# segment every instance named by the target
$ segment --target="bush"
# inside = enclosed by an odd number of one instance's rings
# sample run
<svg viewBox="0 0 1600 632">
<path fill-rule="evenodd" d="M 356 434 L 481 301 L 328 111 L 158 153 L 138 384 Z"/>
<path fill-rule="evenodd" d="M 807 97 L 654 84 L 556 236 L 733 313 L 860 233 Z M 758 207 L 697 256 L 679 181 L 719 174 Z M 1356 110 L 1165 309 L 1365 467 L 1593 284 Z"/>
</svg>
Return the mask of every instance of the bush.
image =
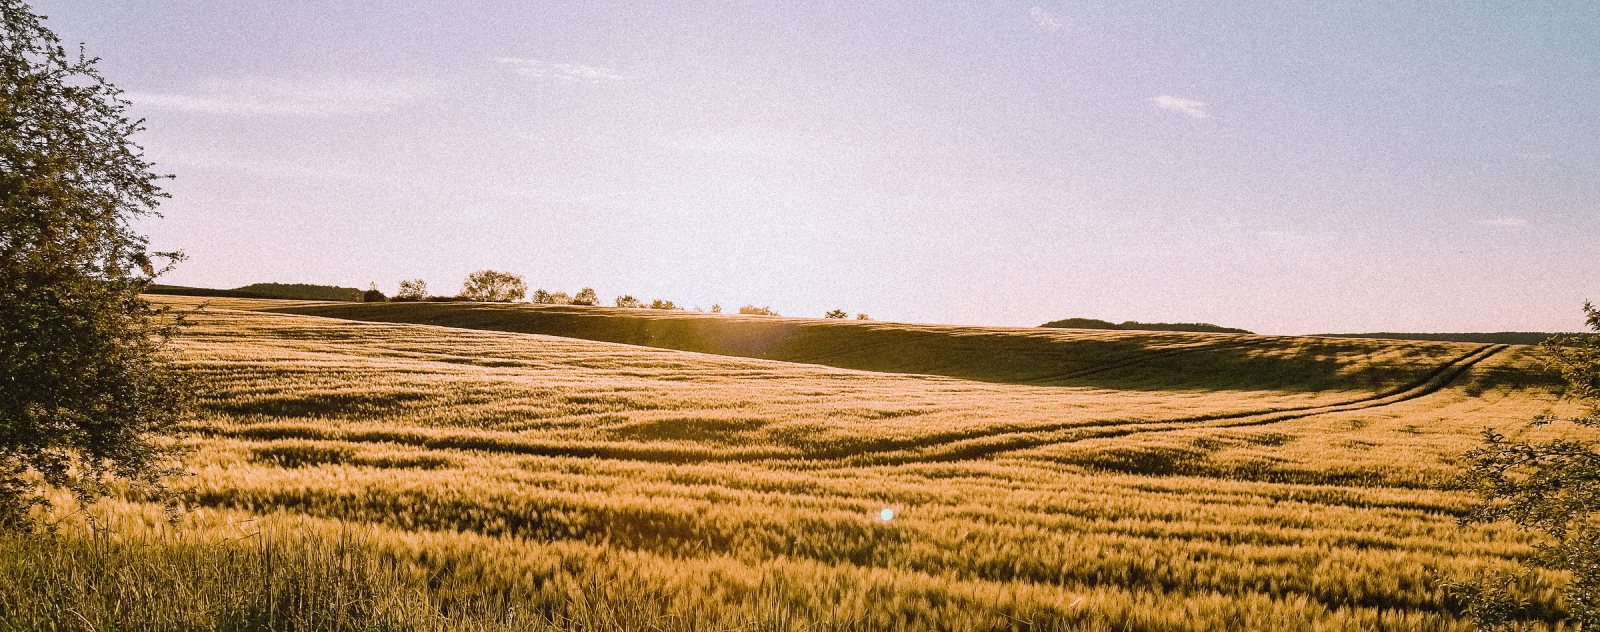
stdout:
<svg viewBox="0 0 1600 632">
<path fill-rule="evenodd" d="M 769 307 L 757 307 L 753 305 L 747 305 L 738 309 L 740 314 L 775 316 L 779 316 L 780 315 Z"/>
<path fill-rule="evenodd" d="M 529 301 L 536 304 L 552 304 L 553 302 L 551 294 L 542 288 L 535 291 Z"/>
<path fill-rule="evenodd" d="M 668 300 L 657 299 L 651 302 L 647 308 L 661 310 L 681 310 L 682 308 L 677 305 L 672 301 Z"/>
<path fill-rule="evenodd" d="M 713 304 L 710 311 L 712 313 L 722 313 L 722 308 L 720 304 Z"/>
<path fill-rule="evenodd" d="M 548 302 L 551 304 L 564 305 L 568 305 L 572 303 L 572 298 L 567 293 L 559 291 L 548 295 Z"/>
<path fill-rule="evenodd" d="M 615 303 L 617 307 L 632 308 L 638 308 L 643 307 L 643 303 L 641 301 L 630 295 L 624 295 L 616 298 Z"/>
<path fill-rule="evenodd" d="M 858 313 L 856 316 L 856 320 L 872 320 L 866 313 Z"/>
<path fill-rule="evenodd" d="M 572 305 L 590 306 L 599 305 L 599 300 L 597 294 L 594 289 L 585 287 L 574 296 L 571 301 Z"/>
<path fill-rule="evenodd" d="M 469 300 L 491 302 L 507 302 L 523 299 L 526 293 L 526 286 L 521 276 L 492 270 L 482 270 L 470 273 L 459 295 Z"/>
<path fill-rule="evenodd" d="M 843 310 L 836 309 L 825 313 L 824 317 L 828 319 L 843 319 L 847 318 L 847 313 Z"/>
<path fill-rule="evenodd" d="M 362 298 L 363 302 L 386 302 L 388 299 L 383 293 L 376 288 L 375 282 L 370 284 L 369 288 L 370 289 L 363 293 Z"/>
<path fill-rule="evenodd" d="M 1600 624 L 1600 506 L 1600 477 L 1596 477 L 1596 464 L 1600 462 L 1600 440 L 1563 438 L 1537 443 L 1516 442 L 1491 429 L 1484 430 L 1485 444 L 1463 455 L 1468 466 L 1459 484 L 1480 494 L 1483 502 L 1461 520 L 1462 525 L 1509 521 L 1522 530 L 1544 534 L 1543 541 L 1535 545 L 1532 565 L 1571 574 L 1565 592 L 1568 614 L 1586 630 Z M 1532 426 L 1566 422 L 1589 430 L 1600 428 L 1600 335 L 1574 338 L 1558 336 L 1540 344 L 1552 367 L 1560 372 L 1568 384 L 1566 395 L 1586 405 L 1582 417 L 1564 419 L 1545 414 L 1534 419 Z M 1450 594 L 1463 604 L 1482 630 L 1509 629 L 1528 615 L 1512 589 L 1532 571 L 1519 576 L 1491 577 L 1445 584 Z M 1600 334 L 1600 311 L 1587 302 L 1584 307 L 1589 327 Z"/>
<path fill-rule="evenodd" d="M 31 529 L 30 508 L 48 504 L 37 488 L 42 484 L 66 487 L 85 500 L 105 493 L 114 478 L 159 490 L 163 476 L 177 473 L 175 448 L 160 440 L 182 421 L 193 388 L 164 351 L 164 343 L 177 330 L 163 310 L 153 307 L 139 295 L 164 269 L 154 265 L 156 259 L 181 260 L 181 254 L 148 252 L 146 239 L 131 228 L 140 217 L 152 216 L 164 193 L 131 136 L 141 129 L 117 90 L 100 76 L 91 57 L 68 58 L 58 39 L 22 1 L 0 0 L 0 263 L 0 416 L 0 528 Z M 0 600 L 0 619 L 7 609 Z"/>
</svg>

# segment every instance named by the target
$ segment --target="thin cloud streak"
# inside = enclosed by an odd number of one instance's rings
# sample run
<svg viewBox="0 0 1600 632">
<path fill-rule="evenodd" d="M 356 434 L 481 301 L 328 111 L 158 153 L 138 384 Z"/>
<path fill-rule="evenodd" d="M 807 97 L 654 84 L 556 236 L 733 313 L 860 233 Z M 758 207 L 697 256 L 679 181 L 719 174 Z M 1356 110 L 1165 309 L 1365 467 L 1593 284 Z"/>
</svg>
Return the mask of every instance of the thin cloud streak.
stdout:
<svg viewBox="0 0 1600 632">
<path fill-rule="evenodd" d="M 493 60 L 519 75 L 534 78 L 547 78 L 562 81 L 596 83 L 627 80 L 629 77 L 616 70 L 603 67 L 578 64 L 557 63 L 534 59 L 507 57 L 500 57 Z"/>
<path fill-rule="evenodd" d="M 1211 117 L 1208 104 L 1202 101 L 1168 95 L 1160 95 L 1147 100 L 1158 108 L 1180 113 L 1195 119 L 1203 119 Z"/>
<path fill-rule="evenodd" d="M 128 91 L 122 96 L 135 105 L 171 111 L 223 115 L 246 115 L 323 116 L 385 112 L 418 97 L 422 90 L 416 85 L 394 82 L 389 83 L 337 78 L 280 78 L 251 76 L 234 78 L 212 78 L 189 90 L 172 92 Z"/>
</svg>

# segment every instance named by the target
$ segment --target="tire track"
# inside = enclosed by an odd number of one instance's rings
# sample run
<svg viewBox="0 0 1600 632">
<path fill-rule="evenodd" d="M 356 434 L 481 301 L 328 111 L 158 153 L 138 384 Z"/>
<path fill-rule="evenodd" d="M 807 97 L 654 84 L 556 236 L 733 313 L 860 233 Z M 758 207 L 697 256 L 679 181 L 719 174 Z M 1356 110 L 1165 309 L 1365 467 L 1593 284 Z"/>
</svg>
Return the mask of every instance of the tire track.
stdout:
<svg viewBox="0 0 1600 632">
<path fill-rule="evenodd" d="M 1102 365 L 1089 367 L 1057 375 L 1019 381 L 1018 384 L 1040 384 L 1065 381 L 1114 370 L 1142 364 L 1152 361 L 1188 354 L 1209 351 L 1235 349 L 1266 343 L 1266 339 L 1251 339 L 1221 344 L 1192 346 L 1141 355 L 1137 357 Z"/>
<path fill-rule="evenodd" d="M 890 465 L 924 461 L 942 462 L 991 457 L 1001 453 L 1099 438 L 1111 438 L 1141 433 L 1200 428 L 1225 428 L 1259 426 L 1318 415 L 1381 407 L 1419 398 L 1438 392 L 1474 366 L 1509 347 L 1503 344 L 1484 346 L 1440 366 L 1419 379 L 1395 391 L 1341 403 L 1197 416 L 1147 423 L 1065 424 L 1054 427 L 1036 427 L 1027 431 L 974 435 L 953 443 L 931 444 L 880 452 L 835 457 L 850 465 Z"/>
</svg>

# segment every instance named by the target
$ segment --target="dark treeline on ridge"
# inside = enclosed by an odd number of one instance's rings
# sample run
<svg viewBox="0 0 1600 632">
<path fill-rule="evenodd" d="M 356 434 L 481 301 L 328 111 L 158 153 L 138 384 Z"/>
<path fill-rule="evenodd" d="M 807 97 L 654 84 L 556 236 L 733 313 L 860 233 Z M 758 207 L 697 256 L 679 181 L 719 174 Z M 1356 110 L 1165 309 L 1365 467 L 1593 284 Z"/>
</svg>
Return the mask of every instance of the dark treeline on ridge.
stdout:
<svg viewBox="0 0 1600 632">
<path fill-rule="evenodd" d="M 1070 318 L 1046 323 L 1039 327 L 1120 330 L 1153 331 L 1252 334 L 1253 332 L 1241 329 L 1224 327 L 1207 323 L 1144 323 L 1129 320 L 1119 324 L 1097 319 L 1083 318 Z"/>
<path fill-rule="evenodd" d="M 358 302 L 362 300 L 363 292 L 359 289 L 334 286 L 307 284 L 256 283 L 232 289 L 219 289 L 153 284 L 146 288 L 143 292 L 150 294 L 239 298 L 286 299 L 293 300 L 325 300 Z"/>
</svg>

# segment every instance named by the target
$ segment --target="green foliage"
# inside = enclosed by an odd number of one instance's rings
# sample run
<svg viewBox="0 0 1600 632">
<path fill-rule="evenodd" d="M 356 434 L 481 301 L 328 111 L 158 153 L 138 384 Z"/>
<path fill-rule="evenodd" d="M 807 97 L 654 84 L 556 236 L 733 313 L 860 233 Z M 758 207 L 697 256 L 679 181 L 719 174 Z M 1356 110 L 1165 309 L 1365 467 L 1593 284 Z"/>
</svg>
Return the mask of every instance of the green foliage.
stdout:
<svg viewBox="0 0 1600 632">
<path fill-rule="evenodd" d="M 95 70 L 96 61 L 81 54 L 73 61 L 30 7 L 17 0 L 0 1 L 0 261 L 0 506 L 0 526 L 28 528 L 28 508 L 46 503 L 33 486 L 37 481 L 69 488 L 85 498 L 101 493 L 111 479 L 124 479 L 154 487 L 170 472 L 173 451 L 156 438 L 172 430 L 183 416 L 190 388 L 162 355 L 165 342 L 175 323 L 139 295 L 160 272 L 151 259 L 179 260 L 181 254 L 146 252 L 146 242 L 129 224 L 140 216 L 151 216 L 163 193 L 131 136 L 142 128 L 123 114 L 128 103 Z"/>
<path fill-rule="evenodd" d="M 845 319 L 849 315 L 843 310 L 836 309 L 825 313 L 824 317 L 828 319 Z"/>
<path fill-rule="evenodd" d="M 490 270 L 481 270 L 470 273 L 460 292 L 460 296 L 469 300 L 491 302 L 505 302 L 521 300 L 526 294 L 526 285 L 521 276 L 509 273 Z"/>
<path fill-rule="evenodd" d="M 356 288 L 310 284 L 257 283 L 233 289 L 234 291 L 269 297 L 298 300 L 319 300 L 359 302 L 363 300 L 363 291 Z"/>
<path fill-rule="evenodd" d="M 1460 479 L 1463 486 L 1477 492 L 1484 501 L 1462 520 L 1463 525 L 1509 521 L 1519 528 L 1546 536 L 1535 548 L 1534 566 L 1571 573 L 1565 595 L 1569 617 L 1587 628 L 1600 623 L 1600 440 L 1561 438 L 1540 442 L 1515 441 L 1491 429 L 1484 431 L 1485 443 L 1464 455 L 1469 467 Z M 1534 427 L 1568 423 L 1589 429 L 1600 428 L 1600 337 L 1556 337 L 1541 344 L 1551 364 L 1568 383 L 1567 395 L 1587 407 L 1582 416 L 1570 418 L 1542 415 L 1533 422 Z M 1510 590 L 1511 581 L 1485 580 L 1450 584 L 1456 597 L 1478 622 L 1480 630 L 1504 629 L 1515 622 L 1516 598 Z M 1590 328 L 1600 334 L 1600 311 L 1587 302 L 1584 307 Z"/>
<path fill-rule="evenodd" d="M 399 290 L 394 298 L 401 301 L 419 301 L 427 298 L 427 285 L 425 281 L 421 279 L 415 279 L 413 280 L 402 280 L 399 284 Z"/>
</svg>

